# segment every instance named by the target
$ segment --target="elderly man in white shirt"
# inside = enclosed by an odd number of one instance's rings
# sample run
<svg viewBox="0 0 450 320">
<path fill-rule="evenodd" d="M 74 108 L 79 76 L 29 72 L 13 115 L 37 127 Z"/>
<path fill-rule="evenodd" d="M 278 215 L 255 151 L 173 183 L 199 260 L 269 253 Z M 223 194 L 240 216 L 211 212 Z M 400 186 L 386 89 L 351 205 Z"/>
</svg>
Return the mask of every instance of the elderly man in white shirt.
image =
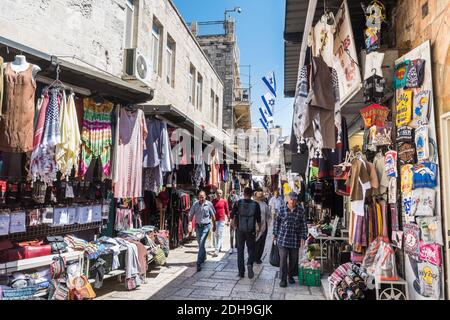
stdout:
<svg viewBox="0 0 450 320">
<path fill-rule="evenodd" d="M 269 205 L 270 211 L 274 220 L 275 220 L 277 215 L 280 211 L 280 209 L 284 204 L 283 198 L 280 195 L 278 190 L 275 190 L 272 197 L 269 202 Z"/>
</svg>

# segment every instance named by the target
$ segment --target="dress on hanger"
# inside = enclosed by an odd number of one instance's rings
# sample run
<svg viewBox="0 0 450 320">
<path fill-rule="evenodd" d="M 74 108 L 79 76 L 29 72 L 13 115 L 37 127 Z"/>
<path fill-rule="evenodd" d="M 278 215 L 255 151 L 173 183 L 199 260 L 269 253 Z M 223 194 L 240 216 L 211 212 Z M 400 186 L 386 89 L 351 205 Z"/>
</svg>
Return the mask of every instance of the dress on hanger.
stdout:
<svg viewBox="0 0 450 320">
<path fill-rule="evenodd" d="M 83 100 L 84 110 L 84 115 L 82 132 L 81 137 L 82 142 L 81 151 L 81 165 L 79 175 L 84 176 L 88 170 L 92 160 L 100 158 L 104 175 L 109 177 L 111 172 L 111 152 L 112 138 L 111 115 L 114 106 L 113 103 L 106 101 L 98 105 L 93 99 L 87 98 Z"/>
<path fill-rule="evenodd" d="M 36 84 L 33 75 L 33 64 L 29 64 L 28 68 L 21 72 L 17 72 L 12 69 L 11 63 L 8 63 L 4 71 L 4 76 L 1 80 L 4 86 L 3 90 L 0 94 L 3 94 L 3 105 L 0 105 L 2 109 L 2 116 L 0 119 L 0 151 L 16 153 L 25 153 L 33 150 L 33 138 L 35 110 L 35 98 Z"/>
<path fill-rule="evenodd" d="M 133 112 L 121 108 L 120 114 L 119 143 L 117 147 L 117 158 L 119 171 L 117 175 L 117 181 L 114 181 L 114 198 L 133 198 L 142 197 L 142 165 L 143 153 L 145 146 L 145 140 L 147 136 L 147 128 L 143 111 L 139 109 Z"/>
</svg>

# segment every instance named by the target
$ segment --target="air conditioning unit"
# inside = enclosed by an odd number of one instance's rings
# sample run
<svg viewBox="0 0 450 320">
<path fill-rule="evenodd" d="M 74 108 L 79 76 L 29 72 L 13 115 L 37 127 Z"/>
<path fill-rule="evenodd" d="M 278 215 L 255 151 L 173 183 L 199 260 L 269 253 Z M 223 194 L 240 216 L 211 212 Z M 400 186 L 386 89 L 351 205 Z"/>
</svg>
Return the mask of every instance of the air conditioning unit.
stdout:
<svg viewBox="0 0 450 320">
<path fill-rule="evenodd" d="M 125 53 L 124 55 L 125 59 L 124 66 L 124 74 L 122 78 L 125 80 L 135 80 L 140 81 L 146 84 L 149 84 L 151 80 L 151 65 L 148 59 L 135 48 L 130 49 L 125 49 Z"/>
</svg>

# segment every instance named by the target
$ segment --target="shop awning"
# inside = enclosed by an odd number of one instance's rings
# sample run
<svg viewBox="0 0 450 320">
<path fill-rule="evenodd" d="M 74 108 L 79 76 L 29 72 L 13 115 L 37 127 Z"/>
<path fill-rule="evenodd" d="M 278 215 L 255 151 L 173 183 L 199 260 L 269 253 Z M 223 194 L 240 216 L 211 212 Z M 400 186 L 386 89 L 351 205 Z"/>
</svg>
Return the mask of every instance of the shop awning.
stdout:
<svg viewBox="0 0 450 320">
<path fill-rule="evenodd" d="M 98 71 L 92 68 L 82 66 L 61 58 L 34 49 L 0 36 L 0 54 L 7 61 L 12 61 L 17 54 L 24 54 L 29 62 L 40 66 L 42 70 L 39 74 L 39 77 L 43 77 L 55 79 L 56 75 L 56 68 L 58 64 L 61 70 L 59 79 L 66 84 L 87 89 L 93 94 L 99 94 L 106 98 L 111 97 L 119 100 L 123 103 L 138 103 L 152 100 L 154 95 L 154 90 L 143 84 L 133 83 L 122 79 L 106 72 Z"/>
</svg>

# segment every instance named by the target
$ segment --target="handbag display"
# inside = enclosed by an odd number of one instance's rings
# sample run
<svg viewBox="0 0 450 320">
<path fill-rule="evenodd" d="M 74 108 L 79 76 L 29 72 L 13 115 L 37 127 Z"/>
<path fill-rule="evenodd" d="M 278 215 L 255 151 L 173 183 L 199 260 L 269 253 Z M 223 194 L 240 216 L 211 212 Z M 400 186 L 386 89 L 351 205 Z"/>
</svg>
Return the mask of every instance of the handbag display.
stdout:
<svg viewBox="0 0 450 320">
<path fill-rule="evenodd" d="M 46 238 L 46 242 L 51 246 L 51 250 L 52 254 L 65 253 L 67 250 L 68 245 L 65 242 L 63 237 L 61 236 L 47 236 Z"/>
</svg>

